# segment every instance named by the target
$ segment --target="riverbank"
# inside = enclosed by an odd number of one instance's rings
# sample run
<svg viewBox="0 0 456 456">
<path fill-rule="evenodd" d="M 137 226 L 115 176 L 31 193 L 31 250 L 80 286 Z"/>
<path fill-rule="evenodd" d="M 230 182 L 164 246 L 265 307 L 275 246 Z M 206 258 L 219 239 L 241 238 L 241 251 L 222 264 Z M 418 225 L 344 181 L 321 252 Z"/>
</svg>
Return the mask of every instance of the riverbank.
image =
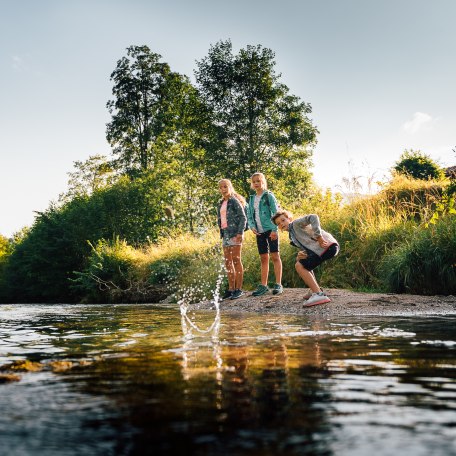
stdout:
<svg viewBox="0 0 456 456">
<path fill-rule="evenodd" d="M 227 300 L 220 302 L 221 313 L 244 312 L 293 314 L 298 315 L 316 315 L 325 317 L 374 315 L 383 316 L 449 315 L 456 314 L 456 296 L 426 296 L 405 294 L 371 293 L 356 292 L 343 289 L 326 289 L 326 293 L 331 298 L 331 303 L 309 307 L 304 306 L 304 296 L 308 290 L 304 288 L 290 288 L 284 290 L 283 295 L 275 296 L 269 293 L 260 297 L 253 297 L 249 291 L 242 297 L 236 300 Z M 190 305 L 189 310 L 214 309 L 214 304 L 210 300 Z"/>
</svg>

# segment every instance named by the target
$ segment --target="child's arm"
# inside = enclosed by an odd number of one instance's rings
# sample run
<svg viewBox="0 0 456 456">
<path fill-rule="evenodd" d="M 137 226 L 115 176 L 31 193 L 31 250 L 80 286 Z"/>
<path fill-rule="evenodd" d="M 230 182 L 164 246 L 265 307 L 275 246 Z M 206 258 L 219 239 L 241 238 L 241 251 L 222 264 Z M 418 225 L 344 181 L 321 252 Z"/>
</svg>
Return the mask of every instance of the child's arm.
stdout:
<svg viewBox="0 0 456 456">
<path fill-rule="evenodd" d="M 278 212 L 279 208 L 276 197 L 275 196 L 272 192 L 268 191 L 267 194 L 267 198 L 268 198 L 271 215 L 271 216 Z M 272 230 L 273 233 L 278 233 L 278 228 L 274 223 L 275 227 Z"/>
<path fill-rule="evenodd" d="M 321 235 L 321 228 L 319 218 L 317 214 L 309 214 L 295 220 L 294 223 L 299 225 L 303 228 L 309 225 L 311 226 L 312 230 L 315 235 L 315 238 L 318 239 Z"/>
<path fill-rule="evenodd" d="M 245 225 L 247 221 L 247 218 L 245 214 L 245 211 L 240 202 L 236 199 L 234 199 L 235 203 L 235 207 L 236 215 L 239 219 L 239 220 L 237 228 L 237 235 L 241 235 L 242 236 L 244 235 L 244 231 Z"/>
<path fill-rule="evenodd" d="M 314 238 L 319 244 L 323 248 L 327 247 L 331 244 L 323 238 L 321 231 L 321 227 L 319 218 L 317 214 L 309 214 L 298 219 L 294 222 L 299 224 L 303 227 L 308 226 L 306 225 L 311 225 L 314 234 Z"/>
<path fill-rule="evenodd" d="M 247 220 L 248 226 L 256 235 L 256 225 L 253 216 L 253 202 L 249 202 L 251 201 L 248 202 L 252 204 L 247 204 L 246 209 L 245 207 L 245 212 L 247 216 Z"/>
</svg>

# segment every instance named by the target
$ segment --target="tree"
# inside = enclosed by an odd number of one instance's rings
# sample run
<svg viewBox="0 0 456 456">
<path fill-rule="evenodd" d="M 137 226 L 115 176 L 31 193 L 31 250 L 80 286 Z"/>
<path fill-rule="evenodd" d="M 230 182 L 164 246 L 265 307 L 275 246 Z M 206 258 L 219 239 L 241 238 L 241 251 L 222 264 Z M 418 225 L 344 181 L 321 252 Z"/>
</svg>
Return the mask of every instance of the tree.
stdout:
<svg viewBox="0 0 456 456">
<path fill-rule="evenodd" d="M 115 168 L 120 171 L 132 173 L 148 170 L 154 167 L 158 150 L 167 150 L 169 145 L 175 138 L 175 122 L 176 118 L 175 104 L 183 87 L 188 84 L 188 80 L 177 73 L 171 71 L 168 64 L 160 61 L 161 55 L 151 52 L 147 46 L 129 46 L 127 50 L 127 56 L 119 60 L 115 69 L 111 75 L 111 79 L 114 83 L 112 92 L 115 98 L 107 103 L 107 107 L 112 117 L 111 122 L 107 124 L 107 139 L 113 148 L 113 154 L 118 157 L 115 161 Z"/>
<path fill-rule="evenodd" d="M 290 93 L 287 86 L 279 82 L 280 75 L 275 72 L 274 53 L 269 49 L 250 45 L 240 50 L 238 55 L 233 55 L 231 40 L 219 42 L 210 48 L 208 56 L 197 62 L 196 79 L 200 94 L 211 115 L 212 121 L 206 135 L 204 146 L 206 150 L 208 171 L 215 176 L 228 176 L 244 189 L 246 193 L 250 191 L 249 178 L 254 171 L 261 171 L 272 177 L 278 177 L 289 167 L 301 167 L 308 168 L 311 149 L 316 139 L 317 130 L 308 117 L 311 112 L 311 106 Z"/>
<path fill-rule="evenodd" d="M 11 253 L 12 249 L 12 244 L 7 238 L 0 234 L 0 302 L 4 301 L 5 288 L 5 284 L 4 271 L 8 258 Z"/>
<path fill-rule="evenodd" d="M 404 151 L 399 160 L 394 167 L 394 170 L 400 174 L 404 174 L 420 180 L 437 179 L 443 177 L 443 171 L 430 157 L 419 150 L 410 149 Z"/>
<path fill-rule="evenodd" d="M 188 83 L 181 92 L 179 101 L 176 105 L 176 122 L 177 140 L 173 148 L 172 156 L 176 162 L 168 174 L 174 176 L 176 182 L 175 187 L 177 191 L 172 203 L 173 208 L 177 209 L 175 222 L 186 227 L 193 234 L 197 228 L 207 224 L 208 213 L 207 209 L 214 195 L 214 184 L 209 180 L 207 172 L 206 152 L 203 147 L 205 141 L 204 136 L 210 122 L 210 118 L 207 108 L 200 98 L 197 89 Z"/>
<path fill-rule="evenodd" d="M 115 174 L 111 164 L 106 156 L 102 155 L 95 155 L 90 157 L 85 161 L 75 161 L 74 164 L 75 171 L 67 173 L 69 177 L 68 184 L 68 191 L 64 194 L 60 196 L 60 201 L 64 202 L 78 196 L 89 195 L 115 182 Z"/>
</svg>

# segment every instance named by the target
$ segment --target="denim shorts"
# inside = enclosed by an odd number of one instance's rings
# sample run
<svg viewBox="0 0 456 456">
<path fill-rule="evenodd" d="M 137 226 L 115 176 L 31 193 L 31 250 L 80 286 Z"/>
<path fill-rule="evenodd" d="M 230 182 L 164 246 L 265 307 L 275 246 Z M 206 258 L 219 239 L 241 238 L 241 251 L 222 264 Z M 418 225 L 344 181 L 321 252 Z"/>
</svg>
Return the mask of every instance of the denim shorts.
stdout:
<svg viewBox="0 0 456 456">
<path fill-rule="evenodd" d="M 279 252 L 279 239 L 273 240 L 270 238 L 271 230 L 266 231 L 266 232 L 256 235 L 256 240 L 259 254 L 262 254 Z"/>
<path fill-rule="evenodd" d="M 225 247 L 237 246 L 242 245 L 242 242 L 237 242 L 236 237 L 237 236 L 231 237 L 228 236 L 228 231 L 226 230 L 222 230 L 222 246 Z"/>
<path fill-rule="evenodd" d="M 307 258 L 299 260 L 299 263 L 303 265 L 306 270 L 311 271 L 323 262 L 332 258 L 338 254 L 339 250 L 339 244 L 332 244 L 323 254 L 321 257 L 312 251 L 307 249 L 305 250 L 307 254 Z"/>
</svg>

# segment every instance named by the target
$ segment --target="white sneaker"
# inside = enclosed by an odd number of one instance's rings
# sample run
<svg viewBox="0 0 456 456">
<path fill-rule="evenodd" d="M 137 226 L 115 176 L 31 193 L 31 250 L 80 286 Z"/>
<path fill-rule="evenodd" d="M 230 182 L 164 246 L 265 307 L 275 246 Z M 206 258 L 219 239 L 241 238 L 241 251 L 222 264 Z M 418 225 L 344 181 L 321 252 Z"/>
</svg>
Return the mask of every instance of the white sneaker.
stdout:
<svg viewBox="0 0 456 456">
<path fill-rule="evenodd" d="M 310 289 L 303 297 L 304 300 L 306 300 L 310 299 L 313 294 L 313 293 Z M 321 291 L 324 295 L 324 292 L 322 288 L 321 287 Z"/>
<path fill-rule="evenodd" d="M 304 301 L 305 300 L 311 299 L 309 298 L 311 297 L 313 293 L 312 291 L 308 291 L 303 297 Z"/>
<path fill-rule="evenodd" d="M 327 303 L 332 301 L 322 292 L 318 293 L 313 293 L 311 297 L 303 303 L 304 307 L 308 307 Z"/>
</svg>

